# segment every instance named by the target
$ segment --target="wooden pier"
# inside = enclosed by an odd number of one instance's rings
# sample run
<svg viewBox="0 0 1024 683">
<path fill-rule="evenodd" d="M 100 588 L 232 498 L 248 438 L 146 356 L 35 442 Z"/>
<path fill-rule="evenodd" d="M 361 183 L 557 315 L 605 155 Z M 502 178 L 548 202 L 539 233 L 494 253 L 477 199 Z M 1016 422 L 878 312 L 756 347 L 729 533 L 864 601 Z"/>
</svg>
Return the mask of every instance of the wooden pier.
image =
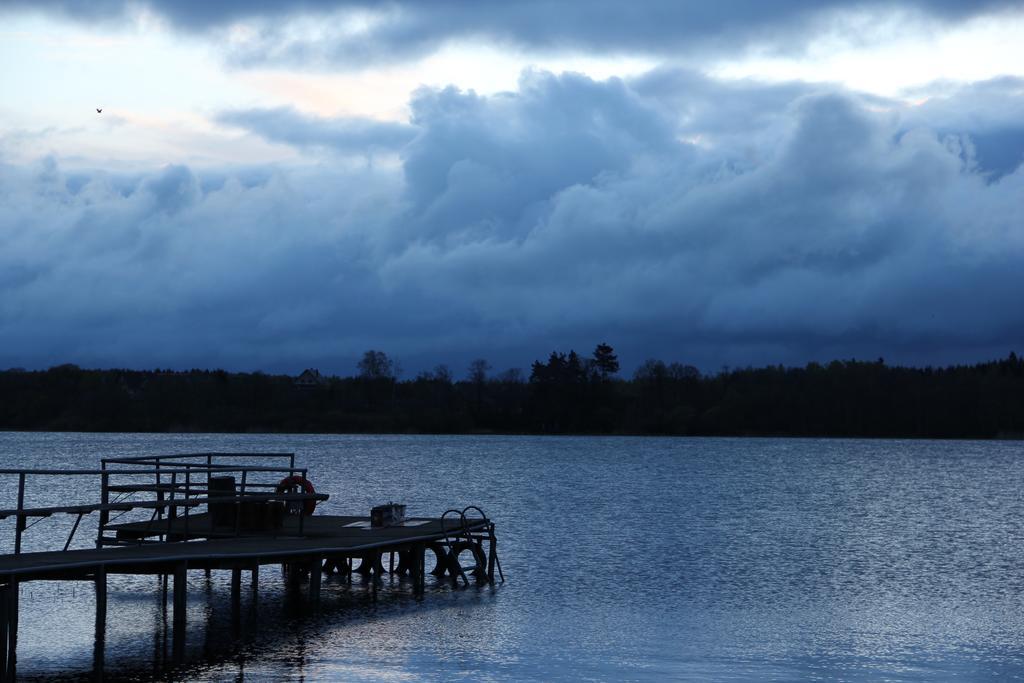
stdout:
<svg viewBox="0 0 1024 683">
<path fill-rule="evenodd" d="M 0 520 L 15 520 L 14 553 L 0 555 L 0 681 L 13 681 L 16 675 L 20 583 L 44 580 L 82 580 L 96 584 L 96 639 L 100 660 L 94 664 L 102 670 L 102 651 L 107 611 L 107 580 L 111 574 L 152 574 L 164 576 L 164 592 L 171 578 L 174 656 L 177 661 L 184 652 L 188 570 L 231 570 L 231 603 L 239 605 L 242 572 L 250 572 L 252 591 L 258 591 L 261 566 L 281 565 L 291 584 L 307 583 L 310 601 L 318 602 L 323 573 L 361 574 L 375 578 L 384 573 L 408 578 L 416 592 L 424 591 L 428 552 L 434 557 L 433 574 L 463 586 L 502 579 L 494 523 L 475 507 L 447 511 L 437 518 L 414 517 L 386 526 L 373 526 L 369 516 L 314 515 L 315 504 L 328 499 L 326 494 L 312 490 L 305 468 L 296 466 L 294 454 L 204 453 L 103 459 L 99 470 L 0 469 L 0 476 L 18 477 L 17 507 L 0 510 Z M 25 495 L 29 480 L 38 477 L 100 477 L 99 502 L 79 505 L 25 507 Z M 31 521 L 63 514 L 76 517 L 62 550 L 22 552 L 23 537 Z M 95 547 L 71 548 L 83 517 L 98 515 Z M 133 512 L 147 517 L 115 524 L 119 517 Z"/>
</svg>

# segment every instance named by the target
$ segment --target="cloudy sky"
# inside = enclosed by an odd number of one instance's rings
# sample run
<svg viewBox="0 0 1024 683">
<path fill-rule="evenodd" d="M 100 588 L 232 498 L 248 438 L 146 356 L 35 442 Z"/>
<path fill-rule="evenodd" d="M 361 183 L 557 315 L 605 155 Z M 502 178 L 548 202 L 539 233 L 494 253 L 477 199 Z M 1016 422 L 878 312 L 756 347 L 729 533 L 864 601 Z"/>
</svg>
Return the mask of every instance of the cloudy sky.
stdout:
<svg viewBox="0 0 1024 683">
<path fill-rule="evenodd" d="M 379 348 L 400 361 L 407 376 L 446 362 L 460 375 L 470 359 L 484 356 L 497 370 L 524 366 L 554 349 L 588 351 L 604 340 L 617 348 L 627 373 L 647 357 L 694 364 L 703 369 L 856 357 L 919 365 L 987 360 L 1024 346 L 1024 2 L 820 0 L 469 1 L 232 0 L 228 1 L 4 0 L 0 11 L 0 367 L 43 368 L 67 361 L 90 367 L 200 367 L 293 372 L 309 367 L 349 375 L 362 351 Z"/>
</svg>

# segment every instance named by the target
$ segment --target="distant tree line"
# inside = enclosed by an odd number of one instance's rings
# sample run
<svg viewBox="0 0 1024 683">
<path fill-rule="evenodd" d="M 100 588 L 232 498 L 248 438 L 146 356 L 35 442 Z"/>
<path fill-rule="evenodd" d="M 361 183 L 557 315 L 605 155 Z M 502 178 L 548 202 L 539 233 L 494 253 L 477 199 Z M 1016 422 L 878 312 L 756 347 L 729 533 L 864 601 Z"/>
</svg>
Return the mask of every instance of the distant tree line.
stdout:
<svg viewBox="0 0 1024 683">
<path fill-rule="evenodd" d="M 300 377 L 210 370 L 90 370 L 67 364 L 40 371 L 0 370 L 0 429 L 153 432 L 198 431 L 254 432 L 608 434 L 961 438 L 1024 437 L 1024 362 L 1012 352 L 1006 359 L 966 366 L 912 368 L 852 360 L 793 367 L 776 366 L 727 370 L 704 376 L 694 366 L 652 359 L 642 363 L 629 380 L 619 376 L 619 362 L 611 345 L 599 344 L 589 356 L 557 351 L 533 363 L 528 376 L 517 368 L 495 374 L 486 359 L 474 359 L 461 380 L 444 364 L 410 379 L 400 379 L 400 367 L 383 351 L 366 351 L 350 377 L 323 376 L 310 370 Z"/>
</svg>

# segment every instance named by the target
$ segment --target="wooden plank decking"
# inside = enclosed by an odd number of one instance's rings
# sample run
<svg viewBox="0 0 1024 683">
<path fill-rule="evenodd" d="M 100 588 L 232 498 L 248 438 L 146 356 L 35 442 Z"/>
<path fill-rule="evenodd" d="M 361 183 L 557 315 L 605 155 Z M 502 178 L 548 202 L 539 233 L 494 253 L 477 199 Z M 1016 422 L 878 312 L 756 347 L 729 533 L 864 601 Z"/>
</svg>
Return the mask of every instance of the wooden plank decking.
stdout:
<svg viewBox="0 0 1024 683">
<path fill-rule="evenodd" d="M 446 520 L 444 529 L 439 518 L 412 518 L 402 526 L 370 528 L 368 517 L 314 515 L 304 519 L 304 536 L 287 536 L 288 532 L 297 533 L 297 519 L 288 517 L 278 535 L 269 535 L 264 531 L 235 537 L 233 533 L 212 528 L 209 514 L 203 513 L 189 518 L 189 536 L 196 537 L 225 536 L 185 542 L 160 543 L 62 551 L 33 552 L 0 556 L 0 577 L 15 578 L 20 581 L 76 575 L 86 576 L 101 566 L 109 573 L 163 573 L 169 571 L 166 566 L 185 561 L 193 568 L 212 568 L 248 564 L 262 564 L 301 560 L 307 557 L 333 555 L 354 555 L 375 548 L 397 549 L 403 546 L 442 540 L 445 536 L 445 528 L 452 533 L 462 528 L 457 520 Z M 151 523 L 143 522 L 110 526 L 110 528 L 137 537 L 184 532 L 184 518 Z M 485 522 L 472 523 L 471 530 L 484 530 Z"/>
</svg>

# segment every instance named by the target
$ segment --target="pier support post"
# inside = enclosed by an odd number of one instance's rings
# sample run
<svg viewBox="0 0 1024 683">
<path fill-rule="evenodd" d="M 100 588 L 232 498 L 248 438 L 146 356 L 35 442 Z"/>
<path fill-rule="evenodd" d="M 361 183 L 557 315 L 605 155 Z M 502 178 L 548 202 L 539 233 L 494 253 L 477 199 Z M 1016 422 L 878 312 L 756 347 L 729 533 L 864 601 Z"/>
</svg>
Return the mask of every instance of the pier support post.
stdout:
<svg viewBox="0 0 1024 683">
<path fill-rule="evenodd" d="M 179 662 L 183 659 L 186 633 L 187 585 L 187 563 L 180 562 L 175 565 L 173 587 L 173 656 L 175 661 Z"/>
<path fill-rule="evenodd" d="M 425 588 L 425 567 L 426 545 L 421 543 L 415 545 L 411 553 L 413 561 L 412 568 L 412 576 L 414 583 L 415 592 L 422 593 Z"/>
<path fill-rule="evenodd" d="M 96 610 L 95 613 L 95 630 L 97 643 L 105 639 L 105 632 L 107 608 L 107 574 L 105 566 L 101 565 L 96 569 L 94 577 Z"/>
<path fill-rule="evenodd" d="M 232 637 L 237 640 L 241 632 L 241 583 L 242 567 L 233 567 L 231 570 L 231 629 Z"/>
<path fill-rule="evenodd" d="M 107 575 L 105 566 L 101 565 L 96 570 L 94 577 L 96 608 L 96 613 L 95 622 L 97 634 L 105 631 L 107 607 Z"/>
<path fill-rule="evenodd" d="M 18 613 L 19 585 L 17 579 L 12 578 L 7 586 L 6 604 L 3 617 L 6 624 L 6 665 L 3 672 L 5 681 L 16 681 L 16 658 L 18 623 L 19 619 Z"/>
<path fill-rule="evenodd" d="M 9 585 L 3 583 L 0 587 L 0 679 L 6 680 L 8 652 L 8 614 L 9 592 Z"/>
<path fill-rule="evenodd" d="M 290 589 L 295 590 L 299 588 L 301 584 L 303 576 L 303 565 L 299 562 L 291 562 L 284 565 L 286 569 L 285 572 L 286 584 Z"/>
<path fill-rule="evenodd" d="M 107 573 L 105 567 L 101 565 L 97 569 L 94 576 L 96 608 L 95 617 L 95 631 L 93 661 L 93 676 L 95 680 L 102 680 L 105 656 L 105 633 L 107 606 Z"/>
<path fill-rule="evenodd" d="M 241 573 L 241 568 L 237 567 L 231 570 L 231 600 L 233 608 L 237 609 L 240 603 Z"/>
<path fill-rule="evenodd" d="M 254 597 L 258 595 L 259 579 L 259 565 L 258 563 L 253 566 L 251 573 L 251 589 L 254 595 Z"/>
<path fill-rule="evenodd" d="M 184 562 L 179 562 L 175 567 L 174 573 L 173 590 L 173 608 L 174 612 L 173 617 L 175 623 L 184 622 L 186 617 L 185 613 L 187 606 L 187 564 Z"/>
<path fill-rule="evenodd" d="M 322 558 L 316 557 L 310 562 L 309 569 L 309 600 L 315 604 L 319 602 L 320 597 L 322 573 Z"/>
</svg>

